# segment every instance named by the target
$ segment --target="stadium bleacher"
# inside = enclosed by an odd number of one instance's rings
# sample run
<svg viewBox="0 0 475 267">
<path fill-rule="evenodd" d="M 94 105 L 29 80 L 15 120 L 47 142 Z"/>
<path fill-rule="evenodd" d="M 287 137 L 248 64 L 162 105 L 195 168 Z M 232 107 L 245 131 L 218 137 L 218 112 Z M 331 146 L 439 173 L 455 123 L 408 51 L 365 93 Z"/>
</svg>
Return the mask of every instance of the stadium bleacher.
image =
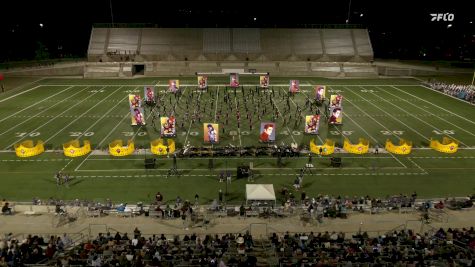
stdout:
<svg viewBox="0 0 475 267">
<path fill-rule="evenodd" d="M 367 30 L 361 29 L 352 29 L 354 44 L 357 55 L 364 59 L 364 60 L 369 61 L 373 59 L 373 51 L 371 43 L 369 40 L 369 35 Z"/>
<path fill-rule="evenodd" d="M 268 68 L 261 71 L 271 72 L 275 75 L 305 75 L 344 76 L 346 72 L 349 76 L 376 75 L 376 71 L 370 67 L 370 62 L 373 58 L 372 46 L 366 29 L 269 29 L 247 28 L 165 29 L 161 28 L 92 28 L 88 52 L 89 61 L 96 62 L 124 62 L 129 65 L 139 61 L 145 63 L 161 61 L 177 62 L 169 66 L 173 69 L 165 70 L 159 65 L 151 69 L 147 66 L 144 75 L 153 75 L 176 72 L 191 75 L 196 72 L 219 71 L 219 64 L 228 64 L 225 62 L 238 62 L 242 66 L 246 63 L 250 63 L 249 68 L 255 69 Z M 364 63 L 368 65 L 360 70 L 352 68 L 345 70 L 341 69 L 335 75 L 336 68 L 331 67 L 331 62 L 347 62 L 347 61 Z M 92 68 L 86 68 L 86 77 L 98 77 L 102 73 L 106 76 L 111 76 L 110 72 Z M 306 63 L 330 63 L 329 69 L 323 64 L 316 68 Z M 190 62 L 186 69 L 180 62 Z M 259 66 L 254 68 L 251 64 L 265 64 Z M 212 64 L 202 64 L 208 61 Z"/>
<path fill-rule="evenodd" d="M 323 29 L 322 31 L 326 55 L 334 61 L 350 61 L 355 55 L 355 50 L 353 42 L 351 36 L 351 29 Z"/>
</svg>

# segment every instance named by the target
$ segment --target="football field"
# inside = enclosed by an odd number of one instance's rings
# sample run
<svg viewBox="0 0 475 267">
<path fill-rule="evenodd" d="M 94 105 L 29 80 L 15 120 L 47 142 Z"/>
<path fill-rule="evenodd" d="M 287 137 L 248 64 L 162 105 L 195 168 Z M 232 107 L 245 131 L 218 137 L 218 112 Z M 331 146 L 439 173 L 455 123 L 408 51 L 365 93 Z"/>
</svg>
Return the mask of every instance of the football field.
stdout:
<svg viewBox="0 0 475 267">
<path fill-rule="evenodd" d="M 360 138 L 368 139 L 371 147 L 378 146 L 381 153 L 358 155 L 338 152 L 336 156 L 342 157 L 342 168 L 330 168 L 330 156 L 313 156 L 312 163 L 316 167 L 304 175 L 303 188 L 309 196 L 320 194 L 383 196 L 416 191 L 420 196 L 431 197 L 463 196 L 475 193 L 475 107 L 469 104 L 426 88 L 417 79 L 329 79 L 302 77 L 271 77 L 269 90 L 256 89 L 259 83 L 259 77 L 239 77 L 242 87 L 235 89 L 226 88 L 230 78 L 209 76 L 207 92 L 197 89 L 196 77 L 169 77 L 134 79 L 42 79 L 19 90 L 13 90 L 0 95 L 0 198 L 27 201 L 35 197 L 46 198 L 103 200 L 110 197 L 113 201 L 151 201 L 157 191 L 162 192 L 168 201 L 179 195 L 185 199 L 192 199 L 197 192 L 205 204 L 218 196 L 218 189 L 229 192 L 228 200 L 237 203 L 245 200 L 245 179 L 235 180 L 229 185 L 218 182 L 219 172 L 230 169 L 235 179 L 237 166 L 252 163 L 255 175 L 253 183 L 273 183 L 277 192 L 284 186 L 291 188 L 296 176 L 309 160 L 307 155 L 282 158 L 283 166 L 278 167 L 276 157 L 246 155 L 231 157 L 222 157 L 205 153 L 213 148 L 230 147 L 255 148 L 269 146 L 259 142 L 260 123 L 275 121 L 275 145 L 289 146 L 293 143 L 302 148 L 308 147 L 313 138 L 318 145 L 331 138 L 341 147 L 345 138 L 356 144 Z M 146 126 L 131 126 L 128 94 L 143 94 L 144 86 L 155 85 L 160 98 L 159 109 L 161 116 L 175 115 L 177 134 L 174 139 L 178 150 L 188 143 L 192 149 L 202 151 L 203 156 L 178 158 L 177 165 L 181 175 L 167 177 L 173 163 L 171 158 L 155 156 L 147 152 L 151 141 L 160 138 L 160 125 L 153 125 L 150 109 L 145 107 Z M 308 105 L 315 97 L 314 85 L 327 85 L 327 98 L 332 94 L 342 94 L 342 126 L 327 125 L 325 105 Z M 12 146 L 25 140 L 43 140 L 47 149 L 46 153 L 30 158 L 17 158 Z M 94 152 L 82 157 L 68 158 L 62 154 L 62 144 L 75 139 L 91 141 Z M 132 155 L 118 158 L 110 156 L 107 151 L 109 143 L 118 139 L 135 141 L 136 152 Z M 413 142 L 412 154 L 402 156 L 386 153 L 383 149 L 387 138 L 397 144 L 401 138 Z M 440 140 L 448 136 L 459 143 L 459 151 L 453 154 L 440 153 L 429 148 L 430 138 Z M 305 116 L 314 114 L 318 108 L 322 116 L 318 135 L 304 134 Z M 219 143 L 211 145 L 203 142 L 204 123 L 218 123 Z M 70 174 L 72 179 L 68 186 L 57 186 L 54 176 L 59 170 Z M 180 79 L 181 98 L 168 92 L 168 79 Z M 301 91 L 287 100 L 290 79 L 299 79 Z M 144 169 L 144 158 L 157 158 L 156 169 Z M 281 114 L 276 118 L 272 110 Z"/>
</svg>

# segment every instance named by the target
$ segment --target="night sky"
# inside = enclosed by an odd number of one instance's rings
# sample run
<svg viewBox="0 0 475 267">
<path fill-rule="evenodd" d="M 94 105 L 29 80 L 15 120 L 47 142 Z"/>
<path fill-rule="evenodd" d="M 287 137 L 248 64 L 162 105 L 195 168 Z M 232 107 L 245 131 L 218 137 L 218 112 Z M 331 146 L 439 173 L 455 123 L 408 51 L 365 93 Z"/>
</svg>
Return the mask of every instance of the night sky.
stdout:
<svg viewBox="0 0 475 267">
<path fill-rule="evenodd" d="M 190 4 L 185 1 L 125 1 L 121 0 L 43 1 L 9 0 L 2 3 L 0 18 L 0 30 L 1 36 L 0 49 L 0 61 L 10 61 L 28 59 L 34 59 L 41 45 L 46 50 L 49 57 L 85 57 L 91 30 L 93 23 L 145 23 L 159 27 L 224 27 L 307 28 L 322 24 L 347 24 L 348 15 L 350 24 L 360 24 L 369 29 L 376 58 L 384 58 L 475 61 L 475 15 L 469 1 L 427 1 L 387 0 L 375 1 L 351 0 L 337 1 L 287 1 L 287 4 L 269 4 L 252 1 L 225 1 L 229 5 L 209 4 L 202 2 L 194 2 Z M 454 21 L 431 21 L 430 13 L 454 13 Z"/>
</svg>

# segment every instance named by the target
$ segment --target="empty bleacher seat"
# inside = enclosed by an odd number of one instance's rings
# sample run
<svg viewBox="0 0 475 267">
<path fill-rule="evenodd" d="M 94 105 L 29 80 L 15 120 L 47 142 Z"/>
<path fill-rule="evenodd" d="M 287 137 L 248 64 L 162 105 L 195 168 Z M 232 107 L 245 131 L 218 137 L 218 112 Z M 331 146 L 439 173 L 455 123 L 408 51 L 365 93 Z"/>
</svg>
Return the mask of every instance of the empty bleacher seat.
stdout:
<svg viewBox="0 0 475 267">
<path fill-rule="evenodd" d="M 355 54 L 353 43 L 351 36 L 351 33 L 349 29 L 323 29 L 324 37 L 324 42 L 326 54 L 336 56 L 354 56 Z"/>
<path fill-rule="evenodd" d="M 214 28 L 212 29 L 203 29 L 203 49 L 204 53 L 231 53 L 231 30 L 228 28 Z"/>
<path fill-rule="evenodd" d="M 232 42 L 234 52 L 243 53 L 256 53 L 261 51 L 260 42 L 260 33 L 259 29 L 255 28 L 236 28 L 231 30 L 233 34 L 232 37 L 233 44 Z"/>
<path fill-rule="evenodd" d="M 373 59 L 373 51 L 367 29 L 352 29 L 353 33 L 355 45 L 358 55 L 362 57 L 368 57 L 369 60 Z"/>
</svg>

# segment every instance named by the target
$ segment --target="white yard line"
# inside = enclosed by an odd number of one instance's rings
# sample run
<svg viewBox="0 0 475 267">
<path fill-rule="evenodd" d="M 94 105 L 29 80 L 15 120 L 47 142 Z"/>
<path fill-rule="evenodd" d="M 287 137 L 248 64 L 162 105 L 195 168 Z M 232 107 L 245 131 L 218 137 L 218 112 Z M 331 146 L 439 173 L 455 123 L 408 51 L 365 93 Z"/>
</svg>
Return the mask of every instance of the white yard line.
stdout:
<svg viewBox="0 0 475 267">
<path fill-rule="evenodd" d="M 126 113 L 122 118 L 111 130 L 101 141 L 97 146 L 98 147 L 100 147 L 107 138 L 116 130 L 118 126 L 120 126 L 124 119 L 128 118 L 129 116 L 130 118 L 130 111 Z"/>
<path fill-rule="evenodd" d="M 438 131 L 442 131 L 440 129 L 431 124 L 430 124 L 423 120 L 417 117 L 403 109 L 389 101 L 384 99 L 384 98 L 377 95 L 376 93 L 372 92 L 373 95 L 381 99 L 382 99 L 383 102 L 386 102 L 390 104 L 400 110 L 404 112 L 414 118 L 425 124 L 434 129 Z M 454 138 L 454 137 L 450 137 L 455 140 L 461 144 L 468 147 L 466 144 L 461 141 Z M 451 136 L 445 135 L 449 137 Z"/>
<path fill-rule="evenodd" d="M 416 133 L 420 136 L 427 140 L 428 141 L 430 141 L 430 138 L 428 138 L 421 133 L 415 129 L 409 126 L 400 120 L 393 116 L 389 113 L 379 107 L 371 102 L 367 100 L 363 97 L 361 96 L 357 93 L 351 90 L 348 91 L 350 91 L 354 94 L 363 99 L 368 103 L 385 113 L 390 117 L 395 120 L 404 125 L 409 129 Z M 348 89 L 350 88 L 345 88 Z"/>
<path fill-rule="evenodd" d="M 287 128 L 288 132 L 288 133 L 291 137 L 294 143 L 297 143 L 294 137 L 293 136 L 292 132 L 288 126 L 284 126 Z M 277 104 L 276 105 L 277 111 L 282 115 L 280 116 L 284 116 L 284 114 L 280 112 L 280 110 Z M 284 94 L 288 93 L 280 86 L 277 87 L 284 92 Z M 294 101 L 290 98 L 290 99 L 294 105 L 295 106 L 297 106 Z M 322 139 L 317 135 L 321 142 L 323 143 Z M 289 122 L 290 124 L 290 121 Z"/>
<path fill-rule="evenodd" d="M 50 106 L 47 108 L 38 113 L 37 113 L 33 116 L 29 117 L 28 119 L 24 120 L 20 123 L 16 124 L 16 125 L 8 129 L 7 131 L 0 133 L 0 136 L 8 132 L 9 132 L 19 126 L 33 119 L 39 117 L 37 116 L 47 111 L 65 101 L 71 98 L 87 89 L 88 87 L 85 88 L 73 94 L 62 100 L 55 103 L 54 105 Z M 57 116 L 52 117 L 55 118 L 59 116 Z"/>
<path fill-rule="evenodd" d="M 73 120 L 68 124 L 44 141 L 44 143 L 46 143 L 54 137 L 58 135 L 60 133 L 65 129 L 75 122 L 81 118 L 91 110 L 93 109 L 100 104 L 105 100 L 107 99 L 105 98 L 103 98 L 103 99 L 90 108 L 84 112 L 78 117 Z M 110 94 L 108 95 L 110 96 L 112 95 L 120 89 L 122 87 L 120 87 L 114 91 Z"/>
<path fill-rule="evenodd" d="M 188 144 L 186 143 L 191 129 L 193 121 L 194 120 L 190 119 L 190 123 L 186 134 L 184 143 L 182 144 L 185 146 Z M 200 91 L 197 99 L 198 103 L 201 97 L 202 93 L 201 91 Z M 194 114 L 194 109 L 193 112 L 192 117 Z M 192 102 L 191 104 L 193 104 Z"/>
<path fill-rule="evenodd" d="M 467 101 L 451 95 L 448 95 L 444 93 L 429 87 L 424 85 L 417 85 L 424 88 L 425 88 L 443 95 L 447 97 L 449 97 L 459 101 L 470 105 L 475 106 L 475 103 L 472 103 Z M 394 85 L 397 86 L 402 86 L 400 85 Z"/>
<path fill-rule="evenodd" d="M 346 101 L 351 104 L 356 108 L 362 112 L 362 113 L 366 115 L 378 124 L 383 128 L 390 132 L 392 135 L 400 140 L 402 138 L 395 134 L 382 124 L 377 120 L 375 119 L 367 113 L 362 109 L 356 105 L 351 101 L 349 99 L 345 98 L 344 101 Z M 331 88 L 330 86 L 327 88 Z"/>
<path fill-rule="evenodd" d="M 433 113 L 424 109 L 417 105 L 408 101 L 405 99 L 393 94 L 386 90 L 382 89 L 382 91 L 383 91 L 406 102 L 415 107 L 419 109 L 425 111 L 423 112 L 428 113 L 441 120 L 463 131 L 473 136 L 475 136 L 475 134 L 471 132 L 466 130 L 462 127 L 457 126 L 459 125 L 454 124 L 449 121 L 444 119 L 440 116 Z"/>
<path fill-rule="evenodd" d="M 390 86 L 393 88 L 399 91 L 411 96 L 411 97 L 416 98 L 440 109 L 444 111 L 462 119 L 470 123 L 475 125 L 475 122 L 448 110 L 439 106 L 434 104 L 431 102 L 412 94 L 400 89 L 395 86 Z M 422 85 L 417 85 L 419 86 L 430 90 L 441 94 L 445 96 L 447 96 L 446 94 L 442 94 L 444 93 L 432 89 L 432 88 Z M 464 103 L 471 104 L 468 102 L 464 101 L 460 99 L 457 99 Z"/>
<path fill-rule="evenodd" d="M 302 90 L 302 92 L 308 100 L 309 99 L 312 103 L 312 99 L 308 96 L 306 92 Z M 317 136 L 321 143 L 324 144 L 324 142 L 318 133 Z M 311 80 L 312 83 L 315 81 Z M 320 108 L 318 107 L 317 107 L 318 109 Z M 337 131 L 339 131 L 338 128 Z M 341 131 L 340 134 L 342 134 Z M 320 113 L 321 115 L 321 110 Z M 292 101 L 293 103 L 293 100 Z"/>
<path fill-rule="evenodd" d="M 143 161 L 143 158 L 99 158 L 97 159 L 89 159 L 92 161 Z M 265 160 L 267 161 L 272 160 L 275 158 L 265 157 L 230 157 L 225 157 L 226 160 Z M 346 156 L 341 158 L 346 159 L 392 159 L 392 157 L 383 156 L 379 157 L 367 156 L 369 157 L 363 156 L 352 156 L 346 157 Z M 183 158 L 179 159 L 182 161 L 193 160 L 191 161 L 198 160 L 207 160 L 212 159 L 209 157 L 196 157 L 192 158 Z M 157 158 L 157 161 L 169 161 L 172 159 L 166 158 Z M 307 161 L 307 159 L 303 157 L 302 157 L 300 161 Z M 327 160 L 324 158 L 319 158 L 317 159 L 322 159 L 322 161 Z M 475 157 L 471 157 L 471 158 L 475 158 Z"/>
<path fill-rule="evenodd" d="M 377 139 L 375 138 L 370 134 L 362 127 L 352 119 L 353 118 L 348 117 L 352 122 L 364 132 L 368 135 L 367 136 L 374 140 L 377 145 L 379 143 Z M 390 157 L 394 159 L 405 168 L 407 168 L 407 166 L 403 163 L 395 156 L 391 153 L 389 151 L 388 154 L 392 156 Z M 374 158 L 378 158 L 380 157 L 376 157 Z"/>
<path fill-rule="evenodd" d="M 31 91 L 36 89 L 42 86 L 40 85 L 39 85 L 32 88 L 18 93 L 14 95 L 1 100 L 0 99 L 0 103 L 15 97 Z M 26 86 L 40 81 L 46 78 L 42 78 L 35 81 L 22 85 L 19 86 L 12 90 L 15 90 L 21 87 L 26 87 Z M 67 86 L 72 86 L 70 85 L 64 85 Z"/>
<path fill-rule="evenodd" d="M 0 120 L 0 122 L 2 122 L 11 117 L 16 115 L 21 112 L 26 110 L 43 102 L 61 93 L 74 87 L 75 86 L 71 86 L 67 88 L 48 97 L 29 106 L 6 117 Z"/>
<path fill-rule="evenodd" d="M 411 158 L 411 157 L 406 158 L 412 163 L 423 172 L 425 173 L 429 173 L 427 171 L 414 162 Z M 444 168 L 445 170 L 445 167 Z"/>
<path fill-rule="evenodd" d="M 98 147 L 100 147 L 103 143 L 117 128 L 121 124 L 124 119 L 129 117 L 130 116 L 130 112 L 127 112 L 124 116 L 112 129 L 101 141 L 97 146 Z M 78 171 L 80 167 L 84 164 L 93 153 L 95 151 L 93 151 L 87 155 L 80 164 L 76 167 L 74 171 Z"/>
<path fill-rule="evenodd" d="M 120 104 L 122 104 L 121 101 L 119 101 L 105 113 L 86 129 L 81 132 L 81 134 L 76 137 L 75 140 L 78 140 L 80 138 L 87 132 L 92 128 L 100 121 L 108 115 L 106 114 L 108 114 Z M 129 97 L 127 96 L 123 98 L 126 99 Z"/>
<path fill-rule="evenodd" d="M 321 173 L 305 174 L 311 176 L 377 176 L 375 175 L 384 176 L 404 176 L 412 175 L 410 176 L 418 175 L 427 175 L 427 173 L 399 173 L 391 172 L 393 173 L 386 172 L 388 173 Z M 136 178 L 140 177 L 144 178 L 161 177 L 168 177 L 165 172 L 164 174 L 146 174 L 124 175 L 82 175 L 70 176 L 73 178 L 132 178 Z M 182 174 L 181 177 L 214 177 L 216 174 Z M 288 173 L 282 174 L 284 173 L 266 173 L 265 176 L 291 176 L 295 174 Z M 141 169 L 128 169 L 130 171 L 143 170 Z M 324 168 L 321 170 L 333 170 L 330 168 Z M 170 169 L 155 169 L 165 171 Z M 209 170 L 207 169 L 199 169 L 202 170 Z M 180 170 L 186 170 L 185 168 Z M 221 170 L 220 168 L 215 170 Z M 284 167 L 280 169 L 285 169 Z"/>
<path fill-rule="evenodd" d="M 60 170 L 62 171 L 70 164 L 72 163 L 74 159 L 70 159 L 69 162 L 67 162 L 65 166 L 62 166 L 64 167 Z"/>
<path fill-rule="evenodd" d="M 101 146 L 108 137 L 120 126 L 124 119 L 128 118 L 130 116 L 130 112 L 127 112 L 123 117 L 109 132 L 100 142 L 97 146 L 97 147 L 101 147 Z M 90 151 L 92 152 L 88 154 L 86 158 L 84 158 L 82 162 L 75 168 L 75 171 L 78 171 L 80 167 L 84 164 L 94 152 L 95 151 Z"/>
<path fill-rule="evenodd" d="M 120 104 L 122 100 L 121 100 L 117 103 L 111 108 L 97 120 L 87 129 L 83 131 L 82 131 L 81 135 L 79 135 L 76 139 L 76 140 L 80 138 L 83 135 L 89 130 L 102 119 L 105 117 L 107 117 L 107 114 L 111 112 L 116 106 Z M 136 86 L 133 90 L 135 90 L 140 87 L 138 86 Z M 127 95 L 125 98 L 126 98 L 129 96 Z M 121 88 L 123 87 L 119 87 L 119 89 Z"/>
<path fill-rule="evenodd" d="M 378 144 L 379 143 L 377 139 L 376 139 L 371 135 L 362 127 L 358 124 L 353 121 L 350 117 L 347 117 L 351 120 L 361 129 L 371 138 Z M 392 154 L 393 153 L 388 152 L 392 157 L 394 159 L 402 165 L 403 167 L 407 168 L 407 166 L 403 163 L 396 157 Z M 344 100 L 347 101 L 355 107 L 364 113 L 364 114 L 368 115 L 366 112 L 353 103 L 348 99 Z M 373 119 L 373 120 L 385 129 L 389 131 L 389 129 L 387 128 L 378 121 L 372 117 L 370 118 Z M 394 136 L 400 140 L 401 140 L 401 138 L 390 131 L 392 134 Z M 328 88 L 330 89 L 331 87 L 329 86 Z"/>
<path fill-rule="evenodd" d="M 137 135 L 143 127 L 145 125 L 140 125 L 140 126 L 137 130 L 133 135 L 131 138 L 132 140 L 136 140 L 135 139 Z M 152 115 L 153 112 L 150 112 L 150 113 L 145 119 L 146 122 Z M 156 81 L 152 81 L 153 84 Z"/>
<path fill-rule="evenodd" d="M 218 103 L 219 91 L 219 85 L 217 88 L 216 98 L 216 102 L 215 105 L 216 103 L 215 112 L 214 121 L 216 124 L 217 112 Z"/>
<path fill-rule="evenodd" d="M 137 168 L 133 169 L 88 169 L 74 170 L 77 172 L 112 172 L 135 171 L 144 171 L 144 169 Z M 407 173 L 402 172 L 386 173 L 374 173 L 364 174 L 365 175 L 407 175 Z M 341 167 L 340 170 L 367 170 L 367 167 Z M 187 171 L 209 171 L 209 168 L 198 168 L 186 169 L 180 168 L 180 170 Z M 269 173 L 264 173 L 261 175 L 270 175 L 274 176 L 277 175 L 292 176 L 296 174 L 292 172 L 293 173 L 275 173 L 277 174 Z M 276 170 L 276 167 L 261 167 L 263 168 L 256 167 L 255 170 Z M 381 169 L 398 170 L 402 170 L 406 168 L 401 167 L 382 167 Z M 287 167 L 283 167 L 278 170 L 300 170 L 303 168 L 299 167 L 291 168 Z M 347 173 L 329 173 L 327 174 L 319 174 L 322 175 L 331 175 L 329 176 L 337 175 L 352 175 Z M 166 171 L 170 168 L 157 168 L 152 170 L 157 172 L 161 171 Z M 319 168 L 319 170 L 336 170 L 332 167 L 328 167 L 326 168 Z M 215 176 L 215 174 L 211 175 L 197 175 L 189 175 L 192 176 Z M 351 174 L 354 175 L 364 175 L 361 173 Z M 216 170 L 225 170 L 225 168 L 220 168 Z M 423 174 L 421 173 L 410 173 L 413 174 Z M 428 174 L 425 171 L 424 174 Z M 311 174 L 305 174 L 308 175 L 313 175 Z M 120 177 L 125 177 L 124 175 Z"/>
<path fill-rule="evenodd" d="M 83 102 L 89 98 L 97 94 L 97 92 L 90 95 L 85 98 L 67 109 L 62 112 L 56 117 L 49 120 L 30 132 L 34 132 L 55 120 L 57 117 L 65 113 L 70 110 L 76 106 L 80 105 Z M 24 136 L 17 140 L 13 143 L 4 148 L 5 150 L 27 137 L 27 135 Z"/>
<path fill-rule="evenodd" d="M 240 127 L 238 127 L 237 130 L 238 130 L 239 142 L 240 147 L 242 147 L 242 143 L 241 134 Z M 235 102 L 236 112 L 240 111 L 239 112 L 241 111 L 238 110 L 237 101 L 237 95 L 235 95 L 234 98 Z"/>
<path fill-rule="evenodd" d="M 417 84 L 409 85 L 387 84 L 354 84 L 350 85 L 346 84 L 328 84 L 328 86 L 350 86 L 348 87 L 357 86 L 420 86 Z M 79 84 L 76 86 L 110 86 L 114 87 L 121 86 L 150 86 L 150 84 Z M 72 84 L 43 84 L 40 86 L 69 86 Z M 273 86 L 289 87 L 289 82 L 284 84 L 270 84 Z M 196 87 L 196 84 L 180 84 L 180 86 L 187 87 Z M 208 87 L 222 87 L 224 84 L 209 84 Z M 240 84 L 240 86 L 255 87 L 257 84 Z M 301 87 L 313 87 L 313 84 L 300 84 Z M 154 86 L 161 87 L 168 87 L 168 84 L 163 84 L 161 85 L 157 84 Z M 323 82 L 319 84 L 325 84 Z M 317 84 L 319 83 L 314 83 Z"/>
</svg>

